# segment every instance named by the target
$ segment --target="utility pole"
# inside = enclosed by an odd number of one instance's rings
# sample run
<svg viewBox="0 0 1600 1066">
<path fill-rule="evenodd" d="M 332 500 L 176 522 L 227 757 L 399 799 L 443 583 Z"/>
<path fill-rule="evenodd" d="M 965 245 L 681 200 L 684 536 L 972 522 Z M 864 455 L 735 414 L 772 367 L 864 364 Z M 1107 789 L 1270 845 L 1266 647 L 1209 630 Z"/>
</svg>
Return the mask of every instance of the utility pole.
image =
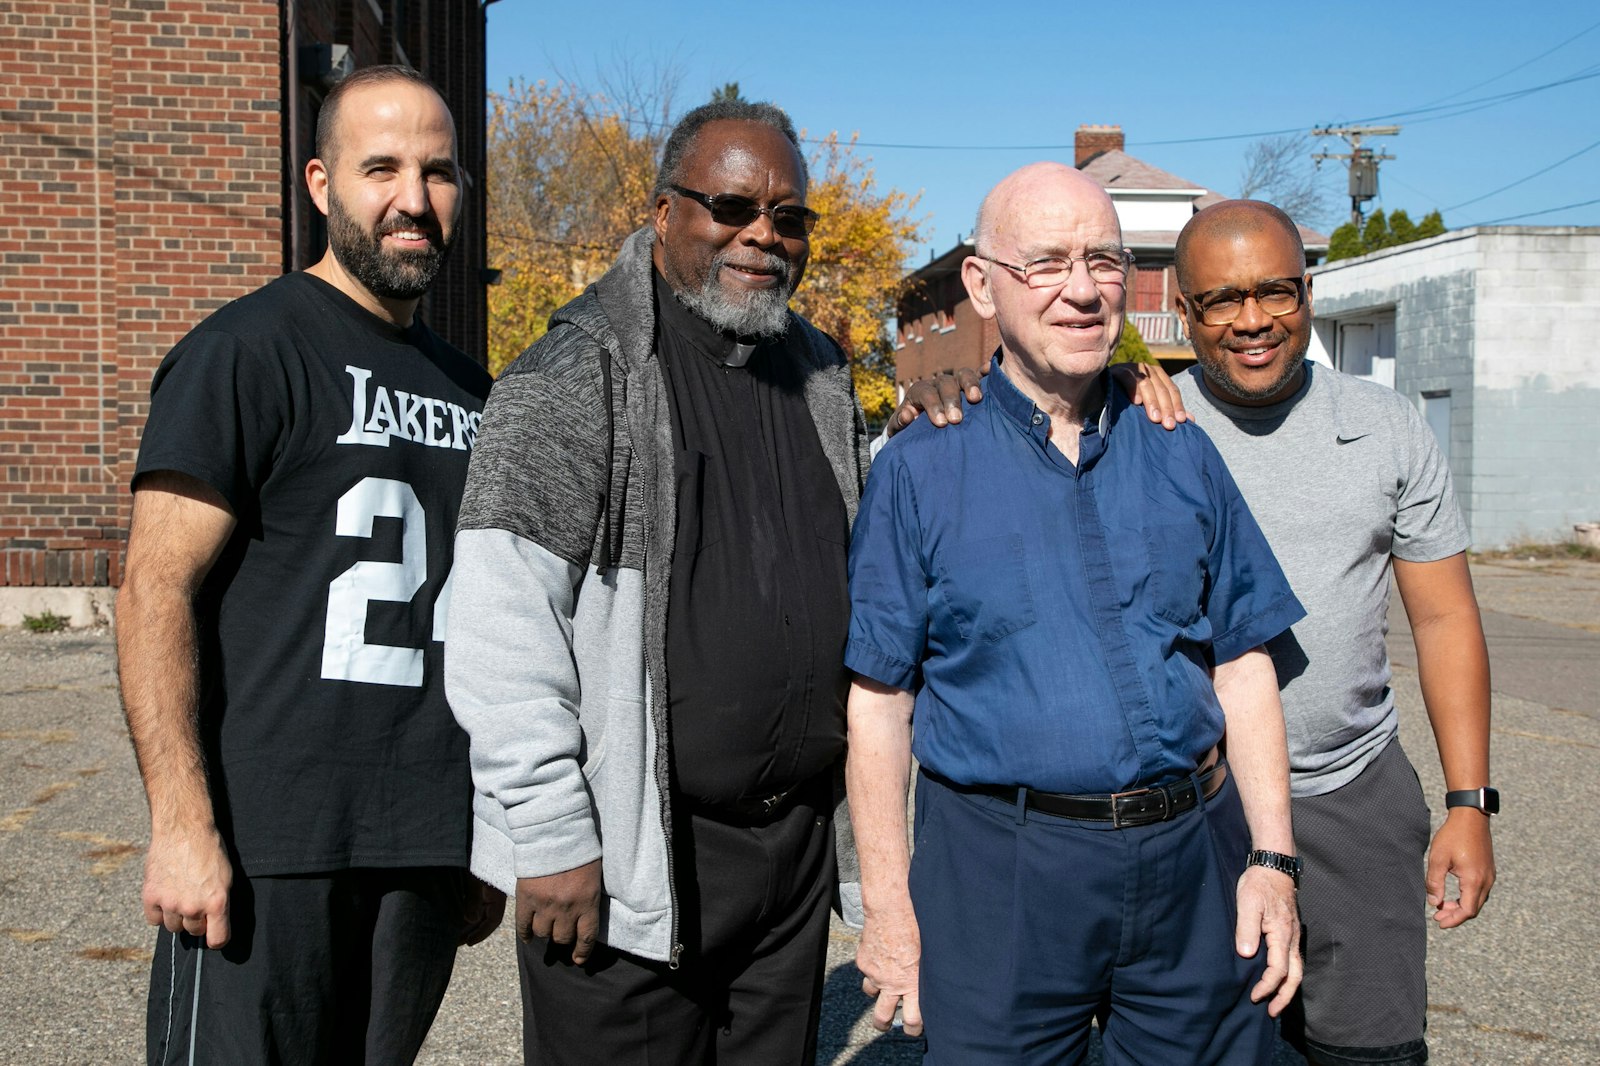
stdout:
<svg viewBox="0 0 1600 1066">
<path fill-rule="evenodd" d="M 1312 130 L 1313 136 L 1336 136 L 1345 140 L 1351 148 L 1350 153 L 1319 153 L 1311 157 L 1318 162 L 1330 159 L 1344 160 L 1349 162 L 1349 193 L 1351 200 L 1351 222 L 1359 229 L 1362 223 L 1362 204 L 1378 196 L 1378 169 L 1380 161 L 1395 159 L 1392 155 L 1362 147 L 1362 138 L 1397 135 L 1402 128 L 1398 126 L 1354 126 L 1350 127 L 1325 127 Z"/>
</svg>

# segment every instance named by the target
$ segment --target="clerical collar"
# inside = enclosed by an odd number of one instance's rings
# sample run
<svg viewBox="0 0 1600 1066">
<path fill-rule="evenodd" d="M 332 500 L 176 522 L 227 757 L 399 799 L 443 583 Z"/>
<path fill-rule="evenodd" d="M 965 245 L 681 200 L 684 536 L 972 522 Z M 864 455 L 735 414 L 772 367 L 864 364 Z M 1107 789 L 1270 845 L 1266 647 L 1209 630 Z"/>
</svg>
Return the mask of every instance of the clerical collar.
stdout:
<svg viewBox="0 0 1600 1066">
<path fill-rule="evenodd" d="M 736 337 L 724 333 L 683 305 L 676 297 L 670 285 L 658 270 L 653 270 L 653 275 L 659 328 L 670 331 L 677 337 L 716 362 L 725 366 L 742 367 L 747 364 L 761 343 L 743 343 Z"/>
</svg>

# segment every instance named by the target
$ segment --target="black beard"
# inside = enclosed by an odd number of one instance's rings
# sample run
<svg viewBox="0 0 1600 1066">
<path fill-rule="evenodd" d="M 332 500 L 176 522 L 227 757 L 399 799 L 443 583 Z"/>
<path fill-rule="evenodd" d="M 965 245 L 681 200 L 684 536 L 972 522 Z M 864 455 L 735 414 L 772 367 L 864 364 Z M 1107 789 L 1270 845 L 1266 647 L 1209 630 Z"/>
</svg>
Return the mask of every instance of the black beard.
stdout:
<svg viewBox="0 0 1600 1066">
<path fill-rule="evenodd" d="M 1299 342 L 1291 333 L 1284 343 L 1295 346 L 1289 349 L 1282 373 L 1274 382 L 1262 389 L 1249 389 L 1237 384 L 1227 371 L 1226 354 L 1203 353 L 1200 345 L 1196 344 L 1194 348 L 1207 382 L 1215 391 L 1225 394 L 1222 398 L 1238 400 L 1249 403 L 1262 401 L 1276 393 L 1292 380 L 1303 364 L 1309 349 L 1310 338 L 1309 334 Z"/>
<path fill-rule="evenodd" d="M 454 239 L 445 238 L 436 220 L 423 220 L 401 213 L 386 220 L 374 231 L 364 230 L 329 189 L 328 239 L 335 256 L 344 269 L 372 294 L 380 298 L 412 300 L 420 297 L 432 286 L 447 258 Z M 386 251 L 381 244 L 384 233 L 412 228 L 428 236 L 431 241 L 427 249 Z"/>
</svg>

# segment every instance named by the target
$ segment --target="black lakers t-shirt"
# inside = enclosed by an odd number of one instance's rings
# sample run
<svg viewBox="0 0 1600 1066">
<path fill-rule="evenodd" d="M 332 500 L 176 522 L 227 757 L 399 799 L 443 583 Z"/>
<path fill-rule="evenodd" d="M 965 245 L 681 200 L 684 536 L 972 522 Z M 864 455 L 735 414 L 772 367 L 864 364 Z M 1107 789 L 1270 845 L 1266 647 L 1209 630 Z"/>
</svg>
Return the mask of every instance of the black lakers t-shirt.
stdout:
<svg viewBox="0 0 1600 1066">
<path fill-rule="evenodd" d="M 490 382 L 487 373 L 419 322 L 404 331 L 369 313 L 336 289 L 309 274 L 294 272 L 220 309 L 179 342 L 158 368 L 135 476 L 160 469 L 181 472 L 205 482 L 225 496 L 239 523 L 198 596 L 202 686 L 201 724 L 219 827 L 248 874 L 306 873 L 361 866 L 467 865 L 471 823 L 467 741 L 446 704 L 442 667 L 452 541 L 466 470 Z"/>
</svg>

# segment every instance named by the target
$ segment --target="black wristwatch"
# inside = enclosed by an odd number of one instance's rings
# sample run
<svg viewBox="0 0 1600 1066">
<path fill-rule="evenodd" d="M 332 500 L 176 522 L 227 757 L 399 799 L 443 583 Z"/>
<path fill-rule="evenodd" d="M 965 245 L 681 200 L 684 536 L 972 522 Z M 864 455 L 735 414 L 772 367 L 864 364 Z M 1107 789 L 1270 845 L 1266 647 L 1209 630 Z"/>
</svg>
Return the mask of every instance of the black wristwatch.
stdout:
<svg viewBox="0 0 1600 1066">
<path fill-rule="evenodd" d="M 1500 808 L 1499 790 L 1486 786 L 1474 789 L 1447 791 L 1445 797 L 1445 808 L 1462 807 L 1472 807 L 1480 810 L 1487 815 L 1499 814 Z"/>
<path fill-rule="evenodd" d="M 1261 866 L 1289 875 L 1298 889 L 1304 864 L 1300 857 L 1264 850 L 1253 850 L 1247 855 L 1246 866 Z"/>
</svg>

